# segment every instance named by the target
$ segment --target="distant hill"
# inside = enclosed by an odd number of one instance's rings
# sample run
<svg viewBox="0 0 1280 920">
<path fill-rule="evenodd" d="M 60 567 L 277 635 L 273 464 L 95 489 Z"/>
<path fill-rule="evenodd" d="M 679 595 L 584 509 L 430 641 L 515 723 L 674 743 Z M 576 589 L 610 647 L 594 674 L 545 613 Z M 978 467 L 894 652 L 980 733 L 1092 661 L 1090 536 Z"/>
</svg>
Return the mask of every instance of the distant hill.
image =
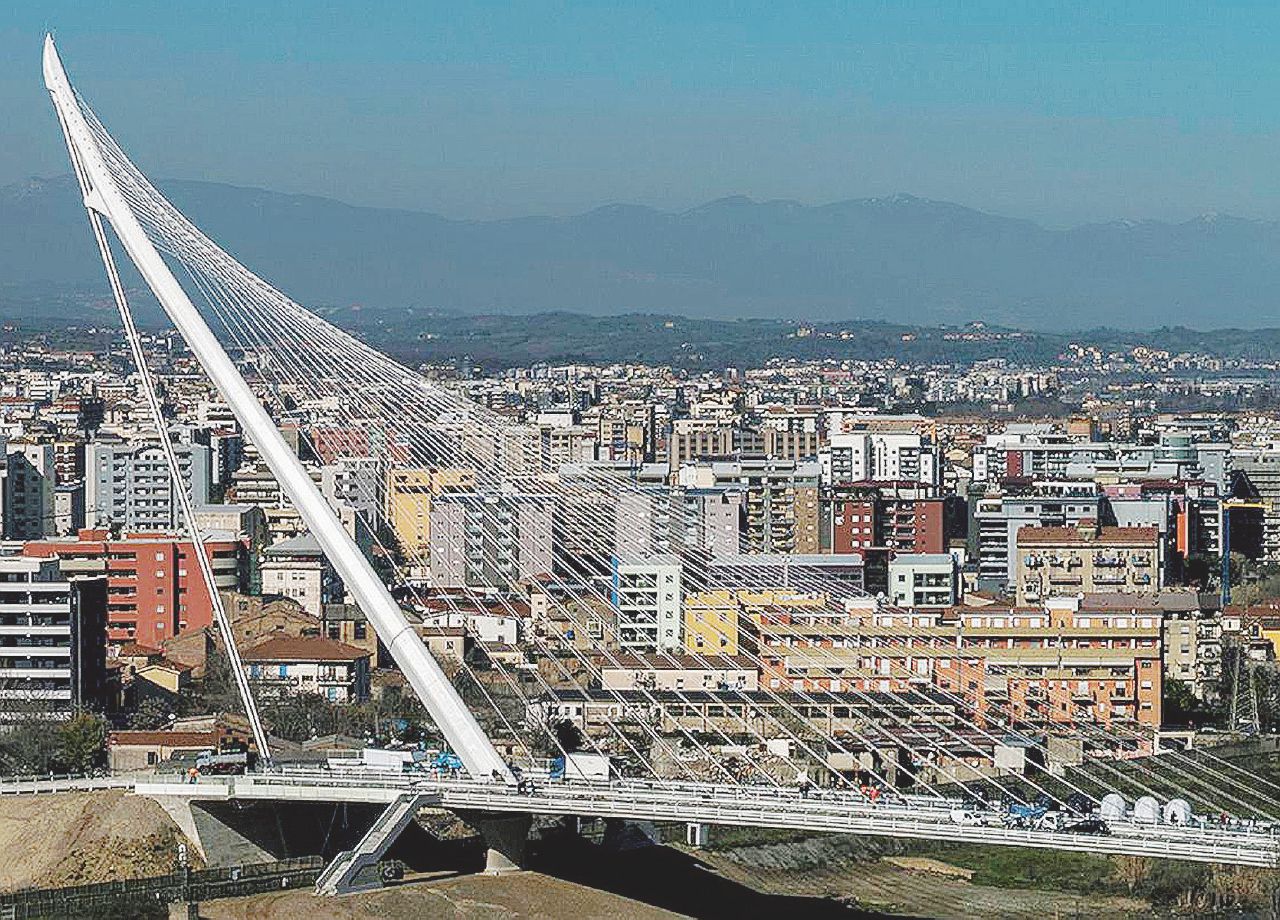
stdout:
<svg viewBox="0 0 1280 920">
<path fill-rule="evenodd" d="M 162 188 L 194 221 L 245 264 L 305 304 L 514 313 L 566 310 L 596 314 L 646 312 L 706 317 L 784 317 L 814 320 L 870 319 L 912 324 L 957 324 L 977 319 L 1030 329 L 1151 328 L 1174 324 L 1199 328 L 1275 325 L 1280 298 L 1280 223 L 1207 216 L 1182 223 L 1116 222 L 1056 230 L 951 204 L 903 195 L 814 206 L 731 197 L 678 213 L 617 204 L 567 218 L 534 217 L 495 221 L 456 221 L 428 213 L 350 206 L 336 201 L 204 182 L 172 181 Z M 28 181 L 0 189 L 0 305 L 83 287 L 101 289 L 101 271 L 70 179 Z"/>
</svg>

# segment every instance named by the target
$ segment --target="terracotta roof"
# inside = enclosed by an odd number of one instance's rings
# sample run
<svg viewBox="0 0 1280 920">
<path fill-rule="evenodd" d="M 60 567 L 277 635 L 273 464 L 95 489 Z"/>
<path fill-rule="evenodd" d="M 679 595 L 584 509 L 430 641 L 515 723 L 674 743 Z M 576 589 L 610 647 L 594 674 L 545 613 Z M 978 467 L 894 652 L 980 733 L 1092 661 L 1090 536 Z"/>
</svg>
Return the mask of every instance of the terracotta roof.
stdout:
<svg viewBox="0 0 1280 920">
<path fill-rule="evenodd" d="M 161 649 L 142 645 L 135 642 L 131 642 L 121 646 L 118 653 L 117 657 L 149 657 L 160 656 L 164 653 Z"/>
<path fill-rule="evenodd" d="M 304 636 L 300 637 L 274 637 L 256 645 L 242 653 L 243 660 L 261 662 L 298 661 L 352 661 L 370 656 L 368 651 L 324 637 Z"/>
<path fill-rule="evenodd" d="M 1038 543 L 1043 544 L 1057 544 L 1062 543 L 1086 545 L 1147 545 L 1156 543 L 1160 534 L 1157 527 L 1111 527 L 1103 526 L 1097 531 L 1082 538 L 1079 529 L 1075 527 L 1023 527 L 1017 531 L 1017 545 Z"/>
<path fill-rule="evenodd" d="M 159 746 L 175 748 L 200 748 L 217 746 L 219 735 L 218 731 L 191 732 L 187 731 L 112 731 L 108 737 L 108 746 L 128 745 L 143 746 Z"/>
</svg>

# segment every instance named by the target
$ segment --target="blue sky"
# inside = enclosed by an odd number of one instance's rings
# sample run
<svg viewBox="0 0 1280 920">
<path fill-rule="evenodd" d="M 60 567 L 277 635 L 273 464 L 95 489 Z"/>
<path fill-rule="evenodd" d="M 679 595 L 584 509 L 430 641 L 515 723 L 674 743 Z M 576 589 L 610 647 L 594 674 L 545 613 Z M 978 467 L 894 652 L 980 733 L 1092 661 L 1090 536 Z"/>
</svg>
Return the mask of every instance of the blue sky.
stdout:
<svg viewBox="0 0 1280 920">
<path fill-rule="evenodd" d="M 572 213 L 617 200 L 678 209 L 731 193 L 814 202 L 908 192 L 1061 225 L 1123 217 L 1177 219 L 1212 210 L 1280 220 L 1280 5 L 1273 3 L 1088 2 L 918 3 L 614 3 L 256 2 L 10 0 L 0 21 L 0 184 L 65 171 L 64 156 L 39 78 L 39 37 L 51 27 L 78 88 L 141 166 L 155 176 L 207 179 L 476 217 Z"/>
</svg>

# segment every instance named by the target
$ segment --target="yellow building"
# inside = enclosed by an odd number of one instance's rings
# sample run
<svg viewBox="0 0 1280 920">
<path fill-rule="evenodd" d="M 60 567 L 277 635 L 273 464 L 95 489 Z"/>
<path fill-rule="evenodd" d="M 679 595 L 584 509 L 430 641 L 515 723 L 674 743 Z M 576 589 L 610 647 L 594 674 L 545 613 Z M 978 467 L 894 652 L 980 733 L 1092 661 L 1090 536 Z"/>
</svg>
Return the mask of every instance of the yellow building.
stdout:
<svg viewBox="0 0 1280 920">
<path fill-rule="evenodd" d="M 386 509 L 387 518 L 405 554 L 410 560 L 425 559 L 429 551 L 430 529 L 430 516 L 432 497 L 446 492 L 467 491 L 475 488 L 475 471 L 467 468 L 411 468 L 390 469 L 387 474 Z"/>
<path fill-rule="evenodd" d="M 825 595 L 799 592 L 786 589 L 720 589 L 688 594 L 685 599 L 683 617 L 685 649 L 691 653 L 707 655 L 728 655 L 753 654 L 759 650 L 761 626 L 771 623 L 788 622 L 799 612 L 809 609 L 821 609 L 827 607 L 828 599 Z"/>
<path fill-rule="evenodd" d="M 735 655 L 740 654 L 739 633 L 739 606 L 735 591 L 719 590 L 686 594 L 683 613 L 685 649 L 694 654 Z"/>
</svg>

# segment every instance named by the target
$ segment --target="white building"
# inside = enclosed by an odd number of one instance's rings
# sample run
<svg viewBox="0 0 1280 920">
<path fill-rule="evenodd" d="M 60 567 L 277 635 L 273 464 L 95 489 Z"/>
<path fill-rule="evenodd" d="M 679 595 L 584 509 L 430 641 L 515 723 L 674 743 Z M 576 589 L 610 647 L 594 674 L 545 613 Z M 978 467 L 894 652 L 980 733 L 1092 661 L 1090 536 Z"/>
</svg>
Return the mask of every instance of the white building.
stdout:
<svg viewBox="0 0 1280 920">
<path fill-rule="evenodd" d="M 174 498 L 171 476 L 163 451 L 156 444 L 148 443 L 137 445 L 118 442 L 91 442 L 86 449 L 86 470 L 85 519 L 88 528 L 116 528 L 126 531 L 171 531 L 183 526 L 180 509 Z M 210 484 L 210 448 L 196 444 L 176 444 L 175 449 L 182 479 L 189 490 L 194 504 L 201 505 L 208 503 Z"/>
<path fill-rule="evenodd" d="M 242 656 L 247 675 L 256 692 L 265 697 L 279 697 L 303 694 L 318 694 L 332 702 L 359 702 L 368 698 L 370 685 L 369 652 L 331 639 L 315 636 L 270 638 L 245 651 Z"/>
<path fill-rule="evenodd" d="M 324 605 L 343 601 L 343 586 L 340 578 L 327 560 L 314 537 L 307 534 L 274 544 L 266 549 L 266 558 L 261 567 L 262 594 L 289 597 L 318 619 L 322 617 Z"/>
<path fill-rule="evenodd" d="M 70 582 L 62 576 L 58 560 L 0 555 L 0 724 L 8 718 L 32 714 L 51 719 L 65 719 L 82 707 L 95 708 L 106 704 L 106 648 L 107 604 L 106 579 L 101 577 Z"/>
<path fill-rule="evenodd" d="M 684 654 L 623 654 L 601 667 L 601 683 L 603 688 L 622 690 L 643 689 L 665 691 L 757 691 L 759 687 L 759 666 L 751 656 L 716 656 L 713 663 L 700 656 Z"/>
<path fill-rule="evenodd" d="M 617 610 L 617 629 L 620 645 L 626 649 L 636 651 L 670 651 L 682 648 L 681 601 L 681 566 L 677 557 L 659 556 L 648 559 L 628 561 L 613 560 L 612 601 Z"/>
<path fill-rule="evenodd" d="M 467 634 L 485 645 L 515 646 L 518 642 L 520 626 L 517 618 L 509 615 L 468 612 L 455 610 L 427 614 L 422 617 L 421 625 L 425 629 L 435 630 L 464 629 Z"/>
<path fill-rule="evenodd" d="M 912 554 L 904 553 L 895 555 L 889 564 L 888 575 L 889 594 L 892 605 L 905 608 L 938 607 L 949 607 L 957 602 L 957 577 L 955 559 L 949 554 Z"/>
<path fill-rule="evenodd" d="M 939 448 L 926 436 L 916 432 L 856 431 L 832 434 L 827 445 L 819 452 L 823 483 L 827 485 L 874 481 L 879 482 L 906 481 L 938 486 L 940 482 Z"/>
</svg>

